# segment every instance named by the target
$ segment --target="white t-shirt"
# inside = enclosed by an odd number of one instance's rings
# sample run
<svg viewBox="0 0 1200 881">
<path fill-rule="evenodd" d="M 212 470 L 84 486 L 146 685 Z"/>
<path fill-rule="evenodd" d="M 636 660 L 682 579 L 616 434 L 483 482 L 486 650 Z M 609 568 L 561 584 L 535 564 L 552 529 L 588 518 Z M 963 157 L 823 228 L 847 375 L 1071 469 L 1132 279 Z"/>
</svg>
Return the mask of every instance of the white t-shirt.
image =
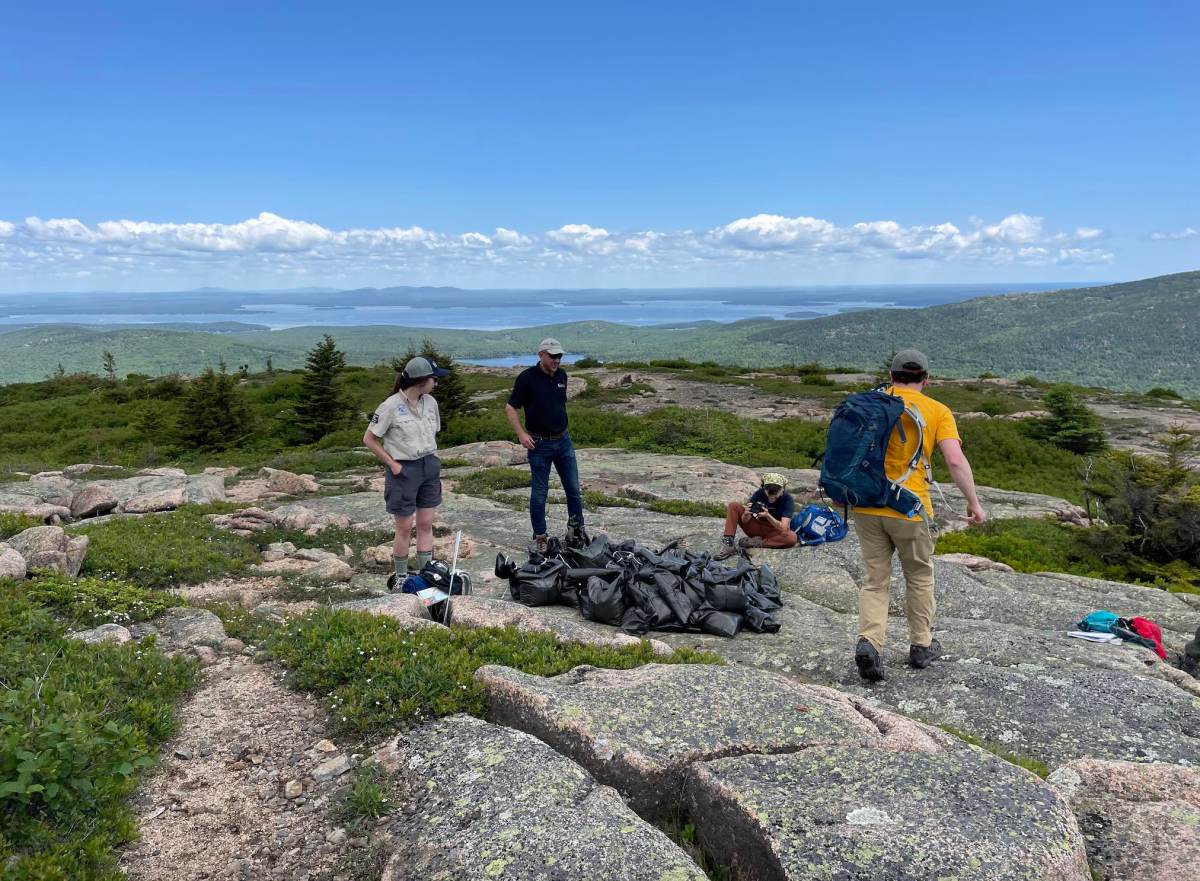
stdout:
<svg viewBox="0 0 1200 881">
<path fill-rule="evenodd" d="M 437 401 L 428 394 L 421 396 L 415 408 L 403 392 L 399 392 L 388 397 L 377 409 L 371 417 L 368 430 L 379 438 L 385 450 L 398 461 L 411 461 L 436 452 L 436 433 L 441 429 L 440 414 Z"/>
</svg>

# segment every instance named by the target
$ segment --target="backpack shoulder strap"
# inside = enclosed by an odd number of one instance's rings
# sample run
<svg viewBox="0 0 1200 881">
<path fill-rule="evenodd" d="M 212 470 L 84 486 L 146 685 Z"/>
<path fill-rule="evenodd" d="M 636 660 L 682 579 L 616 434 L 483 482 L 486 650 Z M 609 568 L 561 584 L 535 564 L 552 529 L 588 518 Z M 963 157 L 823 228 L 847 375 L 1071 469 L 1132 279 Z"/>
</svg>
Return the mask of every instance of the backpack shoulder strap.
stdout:
<svg viewBox="0 0 1200 881">
<path fill-rule="evenodd" d="M 924 467 L 927 479 L 932 482 L 931 468 L 928 457 L 925 455 L 923 442 L 926 425 L 925 419 L 917 408 L 906 404 L 904 411 L 913 421 L 917 430 L 917 444 L 915 452 L 908 462 L 907 468 L 903 475 L 894 479 L 889 479 L 894 486 L 904 483 L 916 470 L 920 466 Z M 906 438 L 901 432 L 901 439 L 906 442 Z M 900 423 L 896 422 L 899 429 Z"/>
</svg>

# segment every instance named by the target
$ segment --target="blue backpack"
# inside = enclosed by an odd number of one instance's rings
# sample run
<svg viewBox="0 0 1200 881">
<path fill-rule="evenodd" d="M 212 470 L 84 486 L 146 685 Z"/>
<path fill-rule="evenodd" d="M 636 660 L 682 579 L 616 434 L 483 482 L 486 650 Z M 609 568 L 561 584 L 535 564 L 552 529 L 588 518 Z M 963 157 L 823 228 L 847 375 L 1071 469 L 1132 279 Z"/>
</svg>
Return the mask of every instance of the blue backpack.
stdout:
<svg viewBox="0 0 1200 881">
<path fill-rule="evenodd" d="M 797 534 L 800 545 L 808 546 L 841 540 L 847 535 L 848 528 L 845 520 L 827 505 L 809 504 L 790 518 L 790 529 Z"/>
<path fill-rule="evenodd" d="M 1108 610 L 1098 610 L 1090 613 L 1078 623 L 1077 629 L 1087 632 L 1113 633 L 1112 627 L 1119 621 L 1119 616 Z"/>
<path fill-rule="evenodd" d="M 821 458 L 820 487 L 830 499 L 845 506 L 886 507 L 912 518 L 921 512 L 921 498 L 902 485 L 918 467 L 924 466 L 930 477 L 929 463 L 923 453 L 924 419 L 914 407 L 906 406 L 903 398 L 885 391 L 881 388 L 849 395 L 836 408 L 827 433 L 826 449 Z M 903 475 L 893 479 L 885 474 L 885 456 L 893 431 L 898 431 L 903 442 L 907 441 L 900 417 L 907 413 L 917 428 L 917 448 Z"/>
</svg>

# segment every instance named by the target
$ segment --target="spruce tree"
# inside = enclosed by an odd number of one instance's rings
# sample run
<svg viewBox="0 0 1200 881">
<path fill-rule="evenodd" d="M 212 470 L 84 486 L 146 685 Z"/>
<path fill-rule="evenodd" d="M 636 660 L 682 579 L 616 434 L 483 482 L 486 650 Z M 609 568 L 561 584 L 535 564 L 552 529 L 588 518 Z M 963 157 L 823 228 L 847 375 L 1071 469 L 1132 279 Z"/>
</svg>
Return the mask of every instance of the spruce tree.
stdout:
<svg viewBox="0 0 1200 881">
<path fill-rule="evenodd" d="M 344 353 L 337 349 L 334 339 L 326 333 L 322 339 L 307 355 L 305 369 L 301 382 L 300 397 L 295 407 L 295 426 L 301 443 L 311 443 L 344 424 L 349 416 L 350 408 L 343 398 L 337 383 L 338 375 L 346 365 Z"/>
<path fill-rule="evenodd" d="M 181 440 L 189 448 L 204 451 L 224 449 L 237 443 L 244 438 L 250 427 L 249 410 L 234 377 L 229 376 L 226 365 L 222 359 L 216 372 L 210 365 L 201 376 L 191 382 L 186 391 L 178 427 Z"/>
<path fill-rule="evenodd" d="M 105 377 L 109 383 L 115 383 L 117 378 L 116 373 L 115 359 L 111 351 L 105 349 L 102 354 L 102 364 Z"/>
<path fill-rule="evenodd" d="M 408 361 L 414 357 L 421 356 L 450 371 L 449 376 L 439 379 L 433 394 L 438 402 L 439 410 L 443 424 L 447 424 L 455 415 L 467 412 L 471 408 L 470 397 L 465 385 L 459 365 L 451 354 L 438 351 L 430 338 L 424 338 L 419 351 L 411 344 L 403 357 L 392 360 L 391 365 L 397 373 L 401 372 Z"/>
<path fill-rule="evenodd" d="M 1060 448 L 1080 454 L 1102 451 L 1107 446 L 1099 420 L 1093 412 L 1077 399 L 1068 386 L 1057 386 L 1046 393 L 1043 403 L 1050 415 L 1036 423 L 1031 430 L 1035 437 Z"/>
</svg>

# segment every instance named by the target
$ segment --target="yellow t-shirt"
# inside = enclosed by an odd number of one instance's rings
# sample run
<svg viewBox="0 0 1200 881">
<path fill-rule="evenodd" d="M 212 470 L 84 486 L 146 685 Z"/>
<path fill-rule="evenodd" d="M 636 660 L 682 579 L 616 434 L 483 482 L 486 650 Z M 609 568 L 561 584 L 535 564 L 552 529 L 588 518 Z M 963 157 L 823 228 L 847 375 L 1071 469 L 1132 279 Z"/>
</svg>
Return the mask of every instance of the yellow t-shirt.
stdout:
<svg viewBox="0 0 1200 881">
<path fill-rule="evenodd" d="M 906 404 L 920 412 L 925 421 L 923 444 L 925 458 L 930 459 L 937 444 L 946 439 L 960 439 L 955 420 L 950 409 L 942 403 L 915 390 L 889 387 L 888 391 L 903 398 Z M 916 450 L 918 428 L 907 413 L 901 416 L 900 425 L 904 431 L 906 440 L 902 442 L 898 431 L 893 431 L 885 457 L 885 473 L 891 478 L 896 478 L 903 474 Z M 921 499 L 923 512 L 933 513 L 928 483 L 923 465 L 919 465 L 903 484 Z M 858 513 L 906 519 L 903 514 L 889 508 L 853 507 L 854 512 Z"/>
</svg>

